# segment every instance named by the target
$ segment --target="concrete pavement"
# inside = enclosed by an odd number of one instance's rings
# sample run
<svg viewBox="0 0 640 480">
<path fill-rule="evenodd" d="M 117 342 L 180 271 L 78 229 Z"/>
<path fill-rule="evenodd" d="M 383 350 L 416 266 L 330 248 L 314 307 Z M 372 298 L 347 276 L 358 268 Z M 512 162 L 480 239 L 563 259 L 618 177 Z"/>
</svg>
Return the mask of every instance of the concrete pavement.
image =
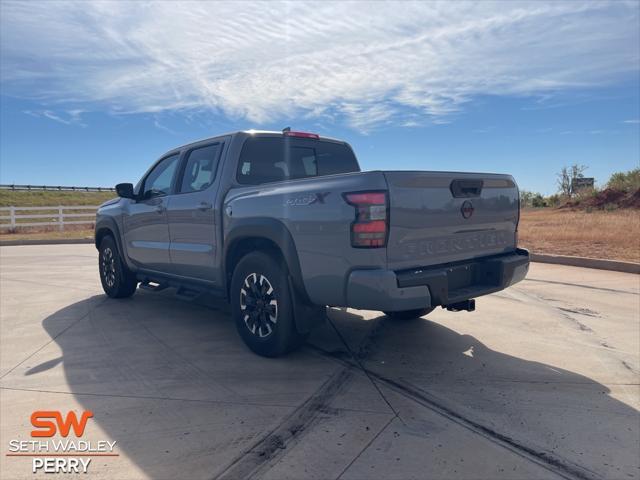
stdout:
<svg viewBox="0 0 640 480">
<path fill-rule="evenodd" d="M 33 478 L 30 458 L 8 457 L 10 439 L 30 440 L 30 415 L 34 410 L 92 411 L 83 440 L 115 440 L 117 457 L 93 457 L 88 476 L 99 478 L 342 478 L 346 479 L 385 478 L 639 478 L 640 420 L 640 279 L 638 275 L 534 263 L 527 280 L 503 292 L 478 299 L 476 313 L 452 313 L 439 309 L 423 319 L 394 322 L 377 312 L 328 309 L 328 322 L 314 332 L 305 348 L 285 358 L 269 360 L 255 356 L 241 343 L 225 307 L 208 298 L 189 303 L 166 293 L 137 292 L 130 300 L 109 300 L 101 293 L 95 249 L 91 245 L 0 247 L 0 477 L 5 478 Z"/>
</svg>

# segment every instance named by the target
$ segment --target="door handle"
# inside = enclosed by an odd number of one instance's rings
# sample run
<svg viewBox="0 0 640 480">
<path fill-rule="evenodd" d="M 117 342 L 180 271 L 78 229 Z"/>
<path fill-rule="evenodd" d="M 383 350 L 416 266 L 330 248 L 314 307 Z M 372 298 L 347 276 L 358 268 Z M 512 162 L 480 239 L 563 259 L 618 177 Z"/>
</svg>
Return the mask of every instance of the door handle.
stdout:
<svg viewBox="0 0 640 480">
<path fill-rule="evenodd" d="M 201 202 L 199 205 L 198 209 L 201 211 L 211 210 L 213 208 L 212 204 L 205 202 Z"/>
<path fill-rule="evenodd" d="M 160 214 L 164 213 L 166 211 L 166 207 L 163 207 L 165 206 L 161 204 L 156 207 L 156 212 Z"/>
</svg>

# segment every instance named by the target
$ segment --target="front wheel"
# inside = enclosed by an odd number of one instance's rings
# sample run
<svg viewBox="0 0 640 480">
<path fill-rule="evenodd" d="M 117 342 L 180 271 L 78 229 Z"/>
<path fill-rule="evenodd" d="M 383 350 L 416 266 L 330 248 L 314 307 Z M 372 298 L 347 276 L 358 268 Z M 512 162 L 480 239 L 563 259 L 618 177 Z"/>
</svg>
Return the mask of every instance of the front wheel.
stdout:
<svg viewBox="0 0 640 480">
<path fill-rule="evenodd" d="M 429 308 L 400 311 L 388 311 L 382 312 L 388 317 L 397 320 L 407 320 L 416 318 L 424 316 L 428 314 L 434 310 L 434 306 Z"/>
<path fill-rule="evenodd" d="M 103 289 L 108 296 L 114 298 L 123 298 L 132 296 L 135 292 L 137 287 L 137 280 L 134 274 L 125 267 L 121 258 L 115 242 L 111 236 L 106 236 L 101 242 L 99 248 L 99 266 L 100 278 Z"/>
<path fill-rule="evenodd" d="M 253 352 L 266 357 L 277 357 L 294 349 L 302 343 L 303 337 L 296 332 L 293 310 L 292 300 L 287 279 L 288 273 L 285 267 L 264 252 L 253 252 L 242 258 L 234 270 L 231 283 L 230 294 L 232 312 L 237 329 L 242 339 Z"/>
</svg>

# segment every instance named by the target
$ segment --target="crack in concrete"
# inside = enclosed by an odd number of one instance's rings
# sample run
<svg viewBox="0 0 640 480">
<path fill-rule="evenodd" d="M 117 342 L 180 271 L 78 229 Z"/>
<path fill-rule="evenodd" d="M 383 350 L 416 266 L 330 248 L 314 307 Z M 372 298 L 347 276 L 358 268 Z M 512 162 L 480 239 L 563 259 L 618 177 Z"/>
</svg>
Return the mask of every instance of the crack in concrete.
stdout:
<svg viewBox="0 0 640 480">
<path fill-rule="evenodd" d="M 616 289 L 603 287 L 599 287 L 588 285 L 565 282 L 546 280 L 536 279 L 530 278 L 526 278 L 522 281 L 527 282 L 536 282 L 543 283 L 554 284 L 584 288 L 617 293 L 621 293 L 639 296 L 640 292 L 634 292 L 626 290 Z"/>
<path fill-rule="evenodd" d="M 464 416 L 420 388 L 405 382 L 388 378 L 371 370 L 367 369 L 368 373 L 379 382 L 403 396 L 463 427 L 485 438 L 489 441 L 499 445 L 517 455 L 539 465 L 544 468 L 566 479 L 575 480 L 593 480 L 600 478 L 596 473 L 581 465 L 575 463 L 546 451 L 542 451 L 526 445 L 508 436 Z M 349 360 L 340 359 L 319 348 L 315 347 L 319 353 L 324 354 L 338 362 L 350 364 Z"/>
<path fill-rule="evenodd" d="M 274 462 L 280 456 L 290 443 L 298 440 L 312 425 L 321 413 L 326 412 L 332 399 L 350 382 L 354 374 L 354 366 L 350 363 L 343 363 L 341 369 L 335 373 L 298 408 L 270 431 L 238 456 L 218 474 L 213 477 L 217 479 L 246 479 L 251 478 L 258 472 Z M 369 353 L 370 347 L 379 328 L 380 321 L 377 321 L 360 343 L 357 355 L 350 353 L 355 363 L 359 363 L 357 359 L 366 357 Z M 390 407 L 394 414 L 392 418 L 396 418 L 397 414 L 391 405 Z M 336 332 L 343 344 L 345 340 Z"/>
</svg>

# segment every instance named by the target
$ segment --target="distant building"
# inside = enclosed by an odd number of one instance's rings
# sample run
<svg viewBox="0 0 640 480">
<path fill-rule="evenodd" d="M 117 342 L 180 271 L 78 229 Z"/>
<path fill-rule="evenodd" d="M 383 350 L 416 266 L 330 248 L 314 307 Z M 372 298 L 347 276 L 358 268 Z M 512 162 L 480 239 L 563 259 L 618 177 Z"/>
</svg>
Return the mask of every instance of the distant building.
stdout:
<svg viewBox="0 0 640 480">
<path fill-rule="evenodd" d="M 572 179 L 571 188 L 572 193 L 575 193 L 585 188 L 594 188 L 594 177 L 580 177 Z"/>
</svg>

